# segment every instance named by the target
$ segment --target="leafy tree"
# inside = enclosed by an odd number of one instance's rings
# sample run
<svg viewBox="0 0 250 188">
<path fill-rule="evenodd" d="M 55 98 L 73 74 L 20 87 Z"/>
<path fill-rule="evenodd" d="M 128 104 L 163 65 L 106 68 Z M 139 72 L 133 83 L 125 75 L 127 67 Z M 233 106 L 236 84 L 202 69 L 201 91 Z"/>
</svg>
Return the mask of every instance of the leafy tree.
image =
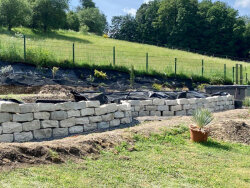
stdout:
<svg viewBox="0 0 250 188">
<path fill-rule="evenodd" d="M 80 25 L 82 26 L 86 26 L 89 28 L 89 32 L 92 32 L 98 34 L 102 34 L 104 31 L 107 25 L 107 23 L 106 16 L 102 13 L 96 8 L 85 8 L 87 9 L 83 9 L 78 12 L 79 16 Z"/>
<path fill-rule="evenodd" d="M 96 8 L 95 3 L 91 0 L 81 0 L 81 2 L 82 8 L 86 9 L 87 8 Z"/>
<path fill-rule="evenodd" d="M 65 24 L 66 20 L 66 11 L 68 8 L 68 1 L 70 0 L 30 0 L 32 5 L 33 12 L 32 19 L 32 27 L 37 28 L 42 28 L 45 33 L 48 29 L 56 29 L 61 27 Z"/>
<path fill-rule="evenodd" d="M 113 38 L 125 40 L 130 41 L 136 41 L 138 37 L 137 32 L 137 25 L 136 21 L 134 17 L 130 15 L 125 15 L 127 16 L 116 16 L 112 18 L 112 25 L 110 31 L 112 39 Z"/>
<path fill-rule="evenodd" d="M 71 11 L 67 13 L 67 19 L 65 27 L 66 29 L 70 29 L 75 31 L 79 31 L 80 25 L 79 19 L 77 13 L 76 13 L 72 11 Z"/>
<path fill-rule="evenodd" d="M 0 19 L 2 24 L 7 26 L 9 31 L 10 30 L 16 26 L 23 25 L 27 24 L 30 18 L 31 10 L 26 0 L 0 0 Z"/>
</svg>

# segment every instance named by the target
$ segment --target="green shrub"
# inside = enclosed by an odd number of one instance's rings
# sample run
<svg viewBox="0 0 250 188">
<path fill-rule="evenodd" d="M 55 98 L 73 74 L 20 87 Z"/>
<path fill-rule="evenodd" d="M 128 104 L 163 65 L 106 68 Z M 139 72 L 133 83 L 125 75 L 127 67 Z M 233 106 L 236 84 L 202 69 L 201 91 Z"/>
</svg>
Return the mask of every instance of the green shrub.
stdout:
<svg viewBox="0 0 250 188">
<path fill-rule="evenodd" d="M 243 106 L 248 107 L 250 107 L 250 97 L 246 97 L 248 98 L 245 98 L 243 102 Z"/>
<path fill-rule="evenodd" d="M 212 122 L 214 118 L 213 117 L 212 113 L 207 109 L 198 109 L 194 111 L 193 116 L 193 120 L 199 128 L 203 128 Z"/>
<path fill-rule="evenodd" d="M 205 87 L 209 85 L 210 84 L 202 84 L 198 86 L 198 90 L 204 92 L 205 91 Z"/>
<path fill-rule="evenodd" d="M 107 79 L 107 74 L 101 71 L 95 70 L 94 71 L 94 76 L 97 78 L 103 79 Z"/>
<path fill-rule="evenodd" d="M 154 83 L 152 86 L 153 88 L 154 89 L 158 91 L 161 91 L 163 87 L 161 84 Z"/>
</svg>

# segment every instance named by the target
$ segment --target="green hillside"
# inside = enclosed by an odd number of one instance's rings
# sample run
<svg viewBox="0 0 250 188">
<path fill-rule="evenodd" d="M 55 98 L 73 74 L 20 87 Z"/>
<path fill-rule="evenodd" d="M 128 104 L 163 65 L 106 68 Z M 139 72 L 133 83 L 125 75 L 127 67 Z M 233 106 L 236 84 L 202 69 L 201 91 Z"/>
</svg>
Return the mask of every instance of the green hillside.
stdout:
<svg viewBox="0 0 250 188">
<path fill-rule="evenodd" d="M 244 82 L 246 81 L 246 73 L 250 74 L 250 64 L 231 60 L 206 56 L 193 53 L 148 45 L 116 40 L 90 34 L 84 34 L 71 31 L 63 31 L 65 30 L 54 31 L 47 34 L 32 31 L 32 30 L 24 28 L 14 28 L 12 32 L 8 32 L 7 30 L 2 28 L 0 31 L 0 56 L 2 60 L 16 61 L 20 62 L 24 61 L 24 40 L 22 36 L 23 33 L 26 37 L 26 61 L 31 63 L 42 64 L 47 64 L 51 62 L 55 62 L 60 63 L 65 62 L 69 64 L 73 62 L 73 42 L 75 46 L 75 63 L 79 65 L 85 64 L 108 65 L 113 63 L 113 48 L 115 45 L 116 53 L 116 65 L 129 67 L 133 64 L 136 70 L 146 71 L 146 53 L 149 53 L 148 63 L 149 61 L 149 72 L 155 71 L 169 75 L 175 71 L 175 58 L 177 58 L 177 75 L 182 73 L 189 76 L 193 75 L 197 75 L 201 76 L 202 72 L 202 60 L 204 60 L 204 76 L 209 78 L 217 76 L 222 78 L 224 75 L 224 64 L 226 64 L 226 74 L 229 79 L 232 79 L 233 66 L 237 64 L 243 64 Z"/>
</svg>

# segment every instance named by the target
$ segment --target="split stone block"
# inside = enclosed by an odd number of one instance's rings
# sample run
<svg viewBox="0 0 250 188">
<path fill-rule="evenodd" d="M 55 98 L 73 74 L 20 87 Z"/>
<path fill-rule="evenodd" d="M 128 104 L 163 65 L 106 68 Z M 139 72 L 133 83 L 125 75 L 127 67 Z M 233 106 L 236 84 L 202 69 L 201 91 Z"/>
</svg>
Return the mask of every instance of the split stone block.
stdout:
<svg viewBox="0 0 250 188">
<path fill-rule="evenodd" d="M 14 135 L 12 134 L 2 134 L 4 135 L 0 135 L 0 142 L 5 143 L 10 143 L 14 141 Z"/>
<path fill-rule="evenodd" d="M 16 122 L 26 122 L 31 121 L 35 118 L 34 117 L 33 113 L 29 113 L 25 114 L 14 114 L 13 117 L 13 121 Z"/>
<path fill-rule="evenodd" d="M 139 113 L 139 117 L 148 116 L 149 116 L 149 111 L 140 111 Z"/>
<path fill-rule="evenodd" d="M 4 122 L 6 123 L 2 123 L 2 125 L 3 133 L 7 134 L 12 133 L 22 132 L 22 124 L 15 122 Z"/>
<path fill-rule="evenodd" d="M 34 113 L 34 119 L 39 120 L 49 120 L 50 118 L 50 113 L 48 112 L 38 112 Z"/>
<path fill-rule="evenodd" d="M 165 100 L 165 105 L 173 106 L 178 105 L 177 101 L 175 100 Z"/>
<path fill-rule="evenodd" d="M 110 127 L 116 127 L 120 125 L 121 123 L 122 122 L 118 119 L 113 119 L 115 120 L 110 121 Z"/>
<path fill-rule="evenodd" d="M 177 103 L 180 105 L 184 105 L 189 104 L 189 100 L 185 98 L 181 99 L 177 99 Z"/>
<path fill-rule="evenodd" d="M 125 113 L 125 117 L 131 117 L 132 116 L 132 112 L 130 111 L 126 111 Z"/>
<path fill-rule="evenodd" d="M 87 108 L 82 110 L 81 111 L 81 116 L 84 116 L 82 117 L 87 116 L 94 115 L 95 111 L 94 108 Z"/>
<path fill-rule="evenodd" d="M 69 128 L 69 132 L 70 134 L 74 134 L 83 133 L 84 127 L 82 126 L 74 126 Z"/>
<path fill-rule="evenodd" d="M 68 115 L 66 111 L 54 111 L 56 112 L 51 112 L 51 120 L 64 120 L 68 118 Z"/>
<path fill-rule="evenodd" d="M 19 104 L 11 102 L 5 101 L 0 101 L 0 112 L 4 112 L 19 113 L 20 111 Z"/>
<path fill-rule="evenodd" d="M 131 118 L 127 118 L 129 117 L 125 118 L 122 118 L 121 120 L 121 124 L 127 124 L 131 123 Z"/>
<path fill-rule="evenodd" d="M 157 109 L 159 111 L 169 111 L 169 106 L 165 105 L 161 105 L 163 106 L 158 106 Z"/>
<path fill-rule="evenodd" d="M 65 120 L 60 121 L 60 127 L 65 128 L 72 127 L 76 125 L 76 119 L 74 118 L 70 118 Z"/>
<path fill-rule="evenodd" d="M 130 104 L 126 102 L 122 102 L 122 104 L 120 105 L 118 105 L 118 110 L 121 111 L 125 111 L 132 110 L 131 105 Z M 134 109 L 134 108 L 133 107 L 133 109 Z"/>
<path fill-rule="evenodd" d="M 97 129 L 97 123 L 91 123 L 93 124 L 88 124 L 84 125 L 84 131 L 87 132 L 92 131 Z"/>
<path fill-rule="evenodd" d="M 192 99 L 188 99 L 190 105 L 191 104 L 195 104 L 197 100 L 196 98 L 190 98 Z"/>
<path fill-rule="evenodd" d="M 41 121 L 41 128 L 45 129 L 48 128 L 58 128 L 59 126 L 59 122 L 56 120 L 43 120 L 45 121 Z"/>
<path fill-rule="evenodd" d="M 0 134 L 2 134 L 2 126 L 0 126 Z"/>
<path fill-rule="evenodd" d="M 36 108 L 37 110 L 36 104 L 21 104 L 19 105 L 20 111 L 20 113 L 30 113 L 35 112 Z"/>
<path fill-rule="evenodd" d="M 108 113 L 112 113 L 117 111 L 118 109 L 118 108 L 117 104 L 113 103 L 111 104 L 103 105 L 106 106 L 107 112 Z"/>
<path fill-rule="evenodd" d="M 94 123 L 101 122 L 102 121 L 102 117 L 100 116 L 92 116 L 94 117 L 89 117 L 90 123 Z"/>
<path fill-rule="evenodd" d="M 69 133 L 68 128 L 56 128 L 54 129 L 53 130 L 53 137 L 63 137 L 68 136 Z"/>
<path fill-rule="evenodd" d="M 103 115 L 108 113 L 108 109 L 106 105 L 102 105 L 104 106 L 100 106 L 99 108 L 95 108 L 95 115 L 99 116 L 102 115 Z"/>
<path fill-rule="evenodd" d="M 86 101 L 86 107 L 91 108 L 96 108 L 100 107 L 100 101 Z"/>
<path fill-rule="evenodd" d="M 157 106 L 153 105 L 155 106 L 149 105 L 151 106 L 146 106 L 145 109 L 147 111 L 156 111 L 157 110 Z"/>
<path fill-rule="evenodd" d="M 80 111 L 78 110 L 71 110 L 67 112 L 68 114 L 68 118 L 75 117 L 80 117 L 81 115 Z"/>
<path fill-rule="evenodd" d="M 183 105 L 183 110 L 186 110 L 191 109 L 191 105 L 189 104 L 185 104 L 187 105 Z"/>
<path fill-rule="evenodd" d="M 87 108 L 85 107 L 87 106 L 85 101 L 80 101 L 82 102 L 69 102 L 63 103 L 64 106 L 66 110 L 79 110 Z"/>
<path fill-rule="evenodd" d="M 45 129 L 35 130 L 33 131 L 34 137 L 34 138 L 38 140 L 43 139 L 47 139 L 52 137 L 52 129 L 48 128 L 50 129 Z"/>
<path fill-rule="evenodd" d="M 51 112 L 55 111 L 56 107 L 55 109 L 55 104 L 49 103 L 38 103 L 36 106 L 36 111 L 39 112 Z"/>
<path fill-rule="evenodd" d="M 178 105 L 174 106 L 171 106 L 171 109 L 169 110 L 174 111 L 178 111 L 182 110 L 182 105 Z"/>
<path fill-rule="evenodd" d="M 163 116 L 174 116 L 174 111 L 163 111 Z"/>
<path fill-rule="evenodd" d="M 143 109 L 143 108 L 139 106 L 135 106 L 134 108 L 136 112 L 138 112 Z"/>
<path fill-rule="evenodd" d="M 150 116 L 156 116 L 160 117 L 161 116 L 161 112 L 159 111 L 150 111 Z"/>
<path fill-rule="evenodd" d="M 29 132 L 24 132 L 18 133 L 14 133 L 14 141 L 19 142 L 27 142 L 33 140 L 33 135 L 31 131 Z"/>
<path fill-rule="evenodd" d="M 89 124 L 89 118 L 88 117 L 84 117 L 82 118 L 76 118 L 76 125 L 80 125 Z"/>
<path fill-rule="evenodd" d="M 165 104 L 165 100 L 163 99 L 153 99 L 153 105 L 164 105 Z"/>
<path fill-rule="evenodd" d="M 12 121 L 12 114 L 8 113 L 0 113 L 0 123 Z"/>
<path fill-rule="evenodd" d="M 100 129 L 108 129 L 109 127 L 109 122 L 101 122 L 97 124 L 99 130 Z"/>
<path fill-rule="evenodd" d="M 139 112 L 132 112 L 132 117 L 138 117 L 139 116 Z"/>
<path fill-rule="evenodd" d="M 22 124 L 23 128 L 24 129 L 22 130 L 27 132 L 28 131 L 37 130 L 41 128 L 40 125 L 40 121 L 38 120 L 34 120 L 34 121 L 23 123 Z"/>
<path fill-rule="evenodd" d="M 130 100 L 127 102 L 131 104 L 131 106 L 140 106 L 140 100 Z"/>
<path fill-rule="evenodd" d="M 186 116 L 186 110 L 181 110 L 183 111 L 176 111 L 175 114 L 177 116 Z"/>
<path fill-rule="evenodd" d="M 140 103 L 140 105 L 145 106 L 153 105 L 153 101 L 151 100 L 141 100 Z"/>
<path fill-rule="evenodd" d="M 103 122 L 104 121 L 110 121 L 114 119 L 115 117 L 116 116 L 112 113 L 113 114 L 102 115 Z"/>
<path fill-rule="evenodd" d="M 118 112 L 120 111 L 117 112 L 113 115 L 115 115 L 115 118 L 124 118 L 125 116 L 124 112 Z"/>
</svg>

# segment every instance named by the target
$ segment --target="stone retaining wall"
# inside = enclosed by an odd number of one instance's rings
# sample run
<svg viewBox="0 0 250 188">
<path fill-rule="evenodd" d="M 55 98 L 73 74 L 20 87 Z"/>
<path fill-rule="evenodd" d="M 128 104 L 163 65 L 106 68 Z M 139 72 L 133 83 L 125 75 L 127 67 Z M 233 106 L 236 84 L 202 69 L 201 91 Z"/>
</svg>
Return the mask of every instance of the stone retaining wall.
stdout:
<svg viewBox="0 0 250 188">
<path fill-rule="evenodd" d="M 140 101 L 122 101 L 122 104 L 109 104 L 101 106 L 99 101 L 77 102 L 69 102 L 58 104 L 41 103 L 33 104 L 18 104 L 10 102 L 0 102 L 0 142 L 26 142 L 36 140 L 41 140 L 64 137 L 70 135 L 99 130 L 107 129 L 119 126 L 123 124 L 128 124 L 132 122 L 132 117 L 145 116 L 168 116 L 191 115 L 195 108 L 207 108 L 212 111 L 220 111 L 234 109 L 233 101 L 233 97 L 229 95 L 229 96 L 210 97 L 205 99 L 182 99 L 172 100 L 156 99 Z"/>
</svg>

